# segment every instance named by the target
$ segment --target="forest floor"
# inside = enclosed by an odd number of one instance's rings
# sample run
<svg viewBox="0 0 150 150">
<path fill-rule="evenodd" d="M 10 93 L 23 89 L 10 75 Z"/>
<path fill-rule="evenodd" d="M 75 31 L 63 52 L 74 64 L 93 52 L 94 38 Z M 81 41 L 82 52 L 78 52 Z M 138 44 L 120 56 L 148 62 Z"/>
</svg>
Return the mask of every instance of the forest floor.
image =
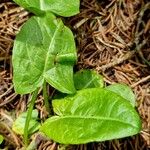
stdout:
<svg viewBox="0 0 150 150">
<path fill-rule="evenodd" d="M 142 130 L 138 135 L 127 138 L 99 143 L 93 143 L 68 147 L 68 149 L 75 150 L 132 150 L 145 150 L 150 148 L 150 2 L 143 0 L 135 0 L 131 1 L 125 0 L 107 0 L 103 1 L 97 0 L 81 0 L 81 4 L 80 13 L 73 17 L 65 19 L 65 23 L 71 28 L 74 33 L 76 41 L 78 53 L 78 62 L 75 68 L 76 71 L 84 68 L 93 69 L 100 73 L 104 77 L 105 83 L 107 85 L 115 83 L 124 83 L 130 86 L 133 90 L 136 96 L 136 107 L 142 119 Z M 28 95 L 20 96 L 14 92 L 12 80 L 12 63 L 11 61 L 13 42 L 17 33 L 22 25 L 31 15 L 22 8 L 18 6 L 10 0 L 0 0 L 0 132 L 4 137 L 4 142 L 0 145 L 0 149 L 21 149 L 23 145 L 22 138 L 12 131 L 12 124 L 19 114 L 25 111 L 28 101 Z M 38 137 L 39 142 L 37 150 L 50 150 L 59 149 L 59 145 L 51 141 Z M 43 103 L 43 98 L 41 95 L 36 102 L 35 108 L 37 109 L 42 120 L 44 117 L 46 112 Z M 35 137 L 35 135 L 31 139 Z"/>
</svg>

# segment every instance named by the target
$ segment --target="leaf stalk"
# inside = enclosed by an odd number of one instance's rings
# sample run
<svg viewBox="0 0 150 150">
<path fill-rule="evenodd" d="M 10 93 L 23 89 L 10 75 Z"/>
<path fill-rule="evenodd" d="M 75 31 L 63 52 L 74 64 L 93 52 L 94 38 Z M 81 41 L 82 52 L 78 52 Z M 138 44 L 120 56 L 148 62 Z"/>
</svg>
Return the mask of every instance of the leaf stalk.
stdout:
<svg viewBox="0 0 150 150">
<path fill-rule="evenodd" d="M 27 116 L 24 129 L 24 142 L 26 147 L 27 147 L 29 142 L 28 135 L 29 124 L 32 116 L 32 113 L 35 101 L 38 95 L 38 89 L 36 89 L 33 93 L 31 99 L 27 113 Z"/>
</svg>

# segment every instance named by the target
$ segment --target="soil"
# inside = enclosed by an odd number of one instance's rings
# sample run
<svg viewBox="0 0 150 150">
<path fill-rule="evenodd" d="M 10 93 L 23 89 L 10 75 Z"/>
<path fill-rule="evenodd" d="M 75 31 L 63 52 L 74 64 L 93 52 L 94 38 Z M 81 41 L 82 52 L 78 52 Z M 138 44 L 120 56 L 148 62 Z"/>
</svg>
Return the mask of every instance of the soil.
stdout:
<svg viewBox="0 0 150 150">
<path fill-rule="evenodd" d="M 68 146 L 67 149 L 76 150 L 148 150 L 150 147 L 150 2 L 147 0 L 107 0 L 103 1 L 97 0 L 81 0 L 80 13 L 76 16 L 64 19 L 65 24 L 71 28 L 75 36 L 78 53 L 78 62 L 75 67 L 75 71 L 85 68 L 92 69 L 103 75 L 106 86 L 115 83 L 124 83 L 130 86 L 133 90 L 136 96 L 136 108 L 141 117 L 142 123 L 142 131 L 137 135 L 123 139 L 110 141 L 99 143 L 91 143 L 83 145 Z M 19 114 L 27 109 L 28 99 L 29 95 L 20 96 L 14 92 L 12 80 L 12 63 L 11 61 L 13 42 L 23 23 L 27 21 L 31 14 L 20 7 L 10 0 L 0 0 L 0 132 L 4 137 L 4 142 L 0 145 L 0 149 L 9 149 L 11 150 L 16 149 L 20 150 L 23 146 L 22 136 L 15 134 L 12 130 L 13 121 L 17 118 Z M 37 150 L 56 150 L 62 146 L 37 134 L 35 134 L 31 137 L 31 141 L 35 140 L 37 145 Z M 40 94 L 34 107 L 38 110 L 40 119 L 44 120 L 47 115 L 43 102 L 43 98 Z"/>
</svg>

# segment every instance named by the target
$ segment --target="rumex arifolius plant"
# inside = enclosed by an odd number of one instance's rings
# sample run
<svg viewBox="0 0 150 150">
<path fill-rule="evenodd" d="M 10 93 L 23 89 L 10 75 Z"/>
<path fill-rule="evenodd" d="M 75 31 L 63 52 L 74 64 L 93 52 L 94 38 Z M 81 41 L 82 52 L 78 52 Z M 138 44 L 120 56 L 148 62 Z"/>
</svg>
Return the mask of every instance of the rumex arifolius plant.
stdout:
<svg viewBox="0 0 150 150">
<path fill-rule="evenodd" d="M 44 98 L 47 105 L 47 110 L 49 110 L 48 102 L 47 98 L 48 98 L 46 91 L 46 83 L 49 83 L 51 86 L 64 93 L 72 94 L 76 92 L 73 81 L 73 65 L 76 63 L 77 59 L 76 49 L 73 35 L 70 29 L 63 24 L 62 20 L 56 17 L 55 15 L 68 16 L 76 15 L 79 11 L 79 0 L 77 0 L 73 3 L 70 1 L 65 0 L 61 1 L 48 0 L 42 1 L 38 0 L 32 1 L 34 0 L 15 0 L 15 2 L 21 6 L 36 14 L 36 16 L 31 17 L 23 26 L 17 36 L 14 42 L 12 61 L 13 63 L 13 80 L 14 86 L 16 93 L 21 94 L 33 93 L 30 106 L 28 112 L 27 119 L 24 131 L 25 141 L 27 144 L 27 138 L 29 122 L 31 118 L 32 111 L 35 99 L 37 98 L 39 88 L 43 87 Z"/>
<path fill-rule="evenodd" d="M 31 135 L 34 131 L 28 130 L 35 124 L 37 124 L 37 115 L 35 118 L 33 112 L 34 103 L 38 94 L 39 88 L 43 88 L 43 94 L 47 110 L 50 112 L 50 108 L 46 88 L 47 84 L 49 84 L 63 94 L 57 99 L 52 99 L 52 104 L 55 115 L 47 119 L 41 126 L 38 123 L 37 131 L 40 127 L 40 131 L 49 138 L 54 140 L 57 142 L 65 144 L 78 144 L 96 141 L 102 141 L 125 137 L 136 134 L 140 131 L 141 127 L 140 119 L 134 107 L 135 105 L 135 98 L 131 89 L 127 85 L 116 84 L 105 87 L 104 82 L 102 77 L 94 71 L 88 70 L 82 70 L 74 74 L 73 73 L 73 66 L 77 60 L 77 53 L 73 34 L 69 28 L 65 26 L 61 19 L 56 16 L 61 16 L 68 17 L 79 13 L 79 0 L 56 0 L 13 0 L 18 4 L 31 12 L 35 14 L 25 23 L 16 37 L 14 44 L 12 60 L 13 64 L 13 80 L 15 91 L 19 94 L 27 94 L 32 93 L 30 104 L 27 113 L 21 116 L 16 121 L 13 127 L 17 133 L 17 127 L 23 128 L 25 144 L 28 145 L 28 131 Z M 25 126 L 18 125 L 18 122 L 25 120 L 26 116 Z M 20 134 L 23 134 L 22 129 Z"/>
<path fill-rule="evenodd" d="M 57 142 L 65 144 L 80 144 L 92 142 L 97 141 L 97 142 L 121 138 L 133 135 L 138 133 L 141 129 L 141 123 L 140 118 L 134 107 L 135 107 L 135 97 L 131 89 L 127 85 L 121 84 L 115 84 L 107 86 L 104 86 L 103 78 L 94 71 L 86 70 L 81 70 L 74 75 L 74 83 L 78 93 L 57 99 L 52 99 L 52 104 L 55 115 L 45 121 L 43 125 L 40 127 L 40 131 L 44 133 L 48 137 L 52 139 Z"/>
</svg>

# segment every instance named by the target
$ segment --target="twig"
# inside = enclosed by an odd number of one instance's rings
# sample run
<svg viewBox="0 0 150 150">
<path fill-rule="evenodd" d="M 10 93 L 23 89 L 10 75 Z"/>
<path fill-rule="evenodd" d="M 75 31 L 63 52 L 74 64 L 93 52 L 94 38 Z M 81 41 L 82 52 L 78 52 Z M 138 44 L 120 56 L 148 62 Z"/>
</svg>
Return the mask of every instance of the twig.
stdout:
<svg viewBox="0 0 150 150">
<path fill-rule="evenodd" d="M 19 146 L 21 144 L 19 144 L 17 136 L 15 134 L 7 124 L 1 121 L 0 124 L 1 129 L 3 127 L 7 129 L 7 130 L 12 136 L 16 145 Z M 13 141 L 12 144 L 14 144 Z"/>
<path fill-rule="evenodd" d="M 5 59 L 10 59 L 10 56 L 6 57 L 0 57 L 0 61 L 7 60 Z"/>
<path fill-rule="evenodd" d="M 131 85 L 132 89 L 133 88 L 139 84 L 143 83 L 144 82 L 145 82 L 150 79 L 150 75 L 146 77 Z"/>
<path fill-rule="evenodd" d="M 114 60 L 110 63 L 102 66 L 100 67 L 99 65 L 96 69 L 98 72 L 105 71 L 105 70 L 110 68 L 121 63 L 126 60 L 127 60 L 132 57 L 134 56 L 135 52 L 136 51 L 130 51 L 128 52 L 123 56 L 120 58 Z"/>
<path fill-rule="evenodd" d="M 76 29 L 80 27 L 82 25 L 87 21 L 89 20 L 89 18 L 85 18 L 81 20 L 74 25 L 74 29 Z"/>
<path fill-rule="evenodd" d="M 8 90 L 1 95 L 0 94 L 0 99 L 6 95 L 13 89 L 13 84 Z"/>
<path fill-rule="evenodd" d="M 0 105 L 0 107 L 2 107 L 7 104 L 14 100 L 16 98 L 17 94 L 15 93 L 13 93 L 13 94 L 6 98 L 5 101 L 3 101 Z"/>
</svg>

